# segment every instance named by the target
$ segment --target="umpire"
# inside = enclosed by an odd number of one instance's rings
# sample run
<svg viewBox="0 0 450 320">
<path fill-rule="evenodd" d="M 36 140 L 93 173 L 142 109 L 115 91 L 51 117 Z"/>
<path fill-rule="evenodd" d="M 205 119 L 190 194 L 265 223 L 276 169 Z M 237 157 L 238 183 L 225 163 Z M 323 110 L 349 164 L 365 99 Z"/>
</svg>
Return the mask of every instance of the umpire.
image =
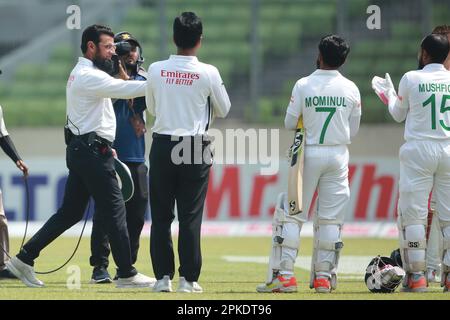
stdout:
<svg viewBox="0 0 450 320">
<path fill-rule="evenodd" d="M 145 221 L 145 215 L 148 205 L 148 192 L 147 175 L 148 169 L 145 163 L 145 116 L 144 112 L 146 108 L 144 96 L 134 99 L 118 99 L 113 104 L 116 120 L 116 137 L 113 146 L 117 153 L 118 158 L 127 165 L 131 173 L 134 185 L 134 194 L 126 203 L 126 221 L 129 234 L 132 264 L 136 263 L 138 254 L 140 237 Z M 90 283 L 110 283 L 112 280 L 107 270 L 110 251 L 108 238 L 103 228 L 103 224 L 98 215 L 94 215 L 91 239 L 91 253 L 90 263 L 94 268 Z M 142 48 L 137 39 L 128 32 L 124 31 L 115 35 L 114 40 L 117 46 L 116 51 L 126 69 L 128 80 L 146 81 L 146 72 L 141 66 L 144 60 L 142 53 Z"/>
<path fill-rule="evenodd" d="M 115 138 L 116 122 L 113 107 L 110 97 L 127 99 L 145 95 L 145 81 L 124 81 L 110 76 L 114 71 L 113 55 L 115 54 L 114 35 L 110 28 L 99 25 L 92 25 L 83 30 L 81 47 L 84 57 L 80 57 L 77 64 L 69 76 L 66 89 L 67 101 L 67 118 L 68 122 L 66 160 L 69 171 L 62 206 L 24 246 L 17 256 L 12 258 L 7 264 L 8 269 L 29 287 L 43 287 L 43 282 L 36 278 L 34 270 L 34 261 L 43 249 L 66 230 L 82 219 L 90 196 L 94 198 L 96 209 L 96 214 L 100 216 L 111 244 L 112 253 L 118 269 L 117 287 L 150 287 L 153 283 L 151 279 L 138 273 L 132 265 L 129 238 L 126 221 L 124 200 L 115 175 L 112 144 Z"/>
<path fill-rule="evenodd" d="M 203 210 L 208 184 L 209 171 L 212 163 L 209 140 L 206 135 L 213 114 L 222 117 L 226 116 L 230 107 L 230 101 L 218 70 L 213 66 L 199 62 L 196 54 L 201 45 L 202 25 L 201 19 L 191 12 L 184 12 L 173 21 L 173 38 L 177 48 L 177 55 L 171 55 L 168 60 L 156 62 L 149 66 L 146 97 L 147 109 L 156 117 L 153 128 L 153 140 L 149 158 L 150 162 L 149 180 L 151 215 L 152 219 L 150 249 L 154 273 L 158 281 L 152 290 L 156 292 L 172 292 L 171 283 L 175 272 L 173 247 L 171 235 L 171 224 L 175 217 L 174 206 L 176 200 L 179 224 L 178 252 L 180 264 L 179 271 L 180 278 L 178 292 L 203 292 L 198 282 L 202 263 L 200 240 L 200 234 Z"/>
</svg>

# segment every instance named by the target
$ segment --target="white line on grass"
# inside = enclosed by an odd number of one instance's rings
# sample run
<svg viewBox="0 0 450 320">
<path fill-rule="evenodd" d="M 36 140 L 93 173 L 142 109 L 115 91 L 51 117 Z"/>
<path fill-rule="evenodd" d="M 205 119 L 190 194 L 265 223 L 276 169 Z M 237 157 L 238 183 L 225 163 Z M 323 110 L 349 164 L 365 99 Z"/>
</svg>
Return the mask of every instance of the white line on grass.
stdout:
<svg viewBox="0 0 450 320">
<path fill-rule="evenodd" d="M 362 279 L 366 269 L 373 256 L 340 256 L 339 262 L 338 273 L 342 279 Z M 222 259 L 229 262 L 256 263 L 267 264 L 269 260 L 267 256 L 222 256 Z M 296 258 L 295 266 L 309 271 L 311 263 L 311 256 L 301 256 Z"/>
</svg>

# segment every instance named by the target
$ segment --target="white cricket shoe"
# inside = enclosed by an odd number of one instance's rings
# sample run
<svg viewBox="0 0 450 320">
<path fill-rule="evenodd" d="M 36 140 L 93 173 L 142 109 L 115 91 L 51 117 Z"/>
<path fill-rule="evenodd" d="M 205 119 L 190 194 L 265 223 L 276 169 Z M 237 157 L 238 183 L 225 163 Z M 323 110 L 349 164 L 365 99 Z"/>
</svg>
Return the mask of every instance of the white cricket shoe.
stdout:
<svg viewBox="0 0 450 320">
<path fill-rule="evenodd" d="M 116 288 L 139 288 L 150 287 L 150 288 L 154 286 L 156 282 L 156 279 L 154 278 L 149 277 L 139 273 L 137 273 L 137 274 L 131 277 L 127 278 L 121 278 L 119 277 L 116 283 Z"/>
<path fill-rule="evenodd" d="M 202 293 L 203 291 L 202 287 L 197 283 L 199 282 L 192 281 L 194 282 L 187 281 L 184 277 L 180 277 L 179 280 L 179 284 L 177 290 L 177 292 L 182 293 Z"/>
<path fill-rule="evenodd" d="M 169 276 L 167 275 L 161 279 L 157 280 L 156 284 L 154 286 L 152 291 L 155 292 L 172 292 L 172 284 Z"/>
<path fill-rule="evenodd" d="M 428 282 L 431 283 L 440 283 L 441 281 L 440 276 L 440 272 L 437 270 L 433 268 L 427 268 L 427 274 L 426 272 Z"/>
<path fill-rule="evenodd" d="M 257 286 L 256 291 L 260 293 L 288 293 L 297 292 L 297 284 L 295 276 L 290 276 L 278 274 L 276 277 L 274 277 L 270 283 L 264 283 Z"/>
<path fill-rule="evenodd" d="M 7 269 L 24 283 L 26 286 L 38 288 L 39 287 L 44 287 L 44 283 L 36 278 L 35 272 L 33 267 L 23 262 L 16 257 L 12 257 L 9 261 L 6 262 Z"/>
</svg>

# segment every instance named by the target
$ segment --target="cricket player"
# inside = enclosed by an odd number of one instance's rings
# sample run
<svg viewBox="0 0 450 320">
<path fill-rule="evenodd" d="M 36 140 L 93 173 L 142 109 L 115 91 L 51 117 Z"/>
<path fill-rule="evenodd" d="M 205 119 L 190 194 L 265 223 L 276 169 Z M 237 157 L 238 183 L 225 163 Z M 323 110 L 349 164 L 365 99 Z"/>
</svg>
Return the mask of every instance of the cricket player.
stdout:
<svg viewBox="0 0 450 320">
<path fill-rule="evenodd" d="M 398 223 L 400 238 L 400 250 L 403 266 L 406 272 L 406 276 L 403 282 L 403 291 L 412 292 L 422 292 L 427 290 L 426 265 L 426 252 L 427 244 L 426 235 L 429 193 L 433 188 L 433 194 L 435 201 L 435 218 L 439 218 L 439 226 L 444 238 L 442 250 L 442 269 L 441 284 L 444 288 L 444 292 L 448 292 L 450 287 L 450 215 L 450 199 L 448 195 L 450 191 L 450 113 L 450 72 L 446 70 L 443 64 L 447 58 L 450 47 L 447 36 L 439 34 L 430 34 L 422 40 L 419 60 L 419 70 L 407 72 L 400 80 L 398 96 L 387 73 L 383 83 L 385 89 L 383 93 L 387 100 L 390 114 L 399 123 L 406 119 L 405 130 L 405 142 L 400 149 L 400 169 Z"/>
<path fill-rule="evenodd" d="M 430 207 L 428 219 L 428 239 L 426 256 L 427 270 L 427 280 L 430 282 L 440 282 L 441 261 L 442 243 L 442 236 L 441 231 L 439 225 L 439 221 L 435 213 L 435 198 L 432 194 L 430 201 Z M 445 35 L 450 42 L 450 26 L 446 25 L 441 25 L 434 28 L 432 33 Z M 450 70 L 450 53 L 449 53 L 444 63 L 444 67 L 448 70 Z"/>
<path fill-rule="evenodd" d="M 440 282 L 441 264 L 442 243 L 443 239 L 440 227 L 439 226 L 439 220 L 436 216 L 435 209 L 436 205 L 435 196 L 431 192 L 428 207 L 428 222 L 426 234 L 427 244 L 426 256 L 427 278 L 428 282 Z M 446 25 L 441 25 L 436 27 L 435 27 L 432 33 L 445 35 L 450 42 L 450 26 Z M 450 70 L 450 53 L 449 53 L 444 63 L 444 67 L 448 70 Z"/>
<path fill-rule="evenodd" d="M 294 275 L 294 265 L 300 242 L 300 233 L 303 223 L 307 221 L 307 217 L 315 190 L 319 192 L 318 209 L 314 219 L 314 244 L 310 280 L 310 288 L 315 288 L 316 292 L 327 293 L 336 288 L 336 274 L 340 251 L 343 246 L 341 231 L 350 196 L 348 177 L 348 166 L 349 156 L 347 145 L 359 129 L 361 113 L 361 102 L 359 90 L 355 84 L 340 74 L 338 70 L 344 63 L 350 50 L 349 45 L 341 37 L 334 35 L 327 35 L 320 40 L 317 70 L 307 77 L 298 80 L 293 89 L 291 100 L 285 118 L 285 128 L 295 130 L 298 120 L 302 116 L 306 135 L 304 158 L 303 191 L 303 211 L 296 215 L 289 215 L 288 210 L 287 197 L 285 193 L 279 195 L 273 219 L 273 239 L 267 282 L 257 287 L 257 292 L 297 292 L 297 284 Z"/>
<path fill-rule="evenodd" d="M 9 239 L 8 226 L 6 217 L 3 205 L 2 194 L 1 189 L 0 192 L 0 262 L 0 278 L 16 278 L 6 267 L 6 263 L 9 259 Z M 4 122 L 3 115 L 2 107 L 0 105 L 0 146 L 2 149 L 11 159 L 22 172 L 23 172 L 24 176 L 28 176 L 28 168 L 19 155 L 8 133 Z"/>
</svg>

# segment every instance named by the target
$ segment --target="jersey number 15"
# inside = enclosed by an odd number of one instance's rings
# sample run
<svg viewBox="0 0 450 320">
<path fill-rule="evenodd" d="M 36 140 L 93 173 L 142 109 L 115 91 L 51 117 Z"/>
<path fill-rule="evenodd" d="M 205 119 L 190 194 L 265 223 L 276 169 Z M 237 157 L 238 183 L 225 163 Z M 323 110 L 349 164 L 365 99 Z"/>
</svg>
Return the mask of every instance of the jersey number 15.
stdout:
<svg viewBox="0 0 450 320">
<path fill-rule="evenodd" d="M 436 125 L 437 127 L 436 120 L 436 96 L 437 95 L 433 94 L 422 104 L 424 108 L 425 107 L 430 104 L 431 104 L 431 126 L 432 130 L 436 130 Z M 450 106 L 447 106 L 447 100 L 450 100 L 450 95 L 443 95 L 441 104 L 440 109 L 440 113 L 442 114 L 448 111 L 450 111 Z M 450 131 L 450 127 L 446 125 L 444 121 L 440 118 L 439 123 L 444 130 Z"/>
</svg>

